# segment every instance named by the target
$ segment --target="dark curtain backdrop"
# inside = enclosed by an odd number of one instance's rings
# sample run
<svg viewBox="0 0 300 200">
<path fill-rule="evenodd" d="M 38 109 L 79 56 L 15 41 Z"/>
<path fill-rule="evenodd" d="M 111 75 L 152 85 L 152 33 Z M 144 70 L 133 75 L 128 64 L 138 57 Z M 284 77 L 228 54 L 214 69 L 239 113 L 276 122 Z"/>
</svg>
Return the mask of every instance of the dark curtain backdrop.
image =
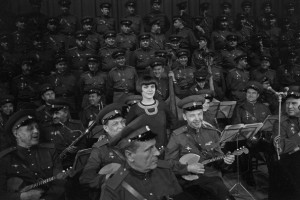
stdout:
<svg viewBox="0 0 300 200">
<path fill-rule="evenodd" d="M 71 12 L 80 18 L 84 16 L 97 16 L 99 12 L 99 4 L 105 1 L 103 0 L 72 0 L 71 8 Z M 211 6 L 211 14 L 216 17 L 220 14 L 220 4 L 225 1 L 221 0 L 188 0 L 188 10 L 191 16 L 197 16 L 199 13 L 199 4 L 205 2 L 210 2 Z M 6 10 L 11 11 L 16 14 L 26 13 L 30 11 L 30 7 L 29 0 L 0 0 L 1 4 L 1 8 Z M 58 5 L 57 0 L 43 0 L 41 9 L 43 13 L 49 16 L 56 16 L 61 13 Z M 105 0 L 107 2 L 111 2 L 113 6 L 112 11 L 112 15 L 118 20 L 122 18 L 126 14 L 124 5 L 127 0 Z M 178 14 L 178 10 L 176 6 L 177 3 L 185 0 L 162 0 L 162 10 L 170 17 Z M 139 15 L 143 16 L 150 11 L 150 0 L 137 0 L 137 11 Z M 291 0 L 271 0 L 274 10 L 280 17 L 284 17 L 284 7 L 285 3 Z M 253 6 L 253 14 L 257 16 L 261 13 L 261 4 L 265 1 L 261 0 L 252 0 Z M 227 0 L 227 2 L 231 2 L 233 6 L 232 10 L 234 15 L 241 11 L 240 5 L 243 0 Z M 296 12 L 300 12 L 299 5 L 300 7 L 300 0 L 294 0 L 296 3 Z"/>
</svg>

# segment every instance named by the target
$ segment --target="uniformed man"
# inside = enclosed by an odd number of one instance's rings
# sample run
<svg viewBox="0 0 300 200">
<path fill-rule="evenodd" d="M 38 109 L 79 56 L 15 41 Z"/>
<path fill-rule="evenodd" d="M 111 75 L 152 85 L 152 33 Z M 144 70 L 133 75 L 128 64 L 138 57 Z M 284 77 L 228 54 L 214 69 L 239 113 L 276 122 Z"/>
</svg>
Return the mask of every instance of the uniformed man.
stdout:
<svg viewBox="0 0 300 200">
<path fill-rule="evenodd" d="M 142 18 L 142 17 L 136 14 L 136 8 L 137 4 L 136 0 L 130 0 L 126 1 L 125 5 L 127 13 L 127 15 L 123 18 L 132 21 L 131 28 L 134 34 L 138 35 L 137 36 L 142 32 L 144 31 L 143 23 Z"/>
<path fill-rule="evenodd" d="M 224 71 L 225 69 L 227 72 L 235 67 L 236 63 L 235 62 L 235 58 L 239 57 L 240 55 L 244 54 L 244 52 L 237 48 L 238 37 L 235 35 L 234 35 L 231 34 L 226 37 L 226 41 L 227 45 L 226 45 L 225 49 L 221 50 L 221 53 Z"/>
<path fill-rule="evenodd" d="M 156 91 L 154 97 L 156 99 L 160 101 L 166 101 L 169 96 L 169 78 L 165 77 L 162 76 L 164 72 L 165 61 L 164 60 L 160 58 L 157 58 L 153 60 L 151 64 L 152 72 L 153 76 L 157 83 L 156 87 Z"/>
<path fill-rule="evenodd" d="M 199 91 L 206 89 L 211 89 L 209 84 L 208 79 L 210 75 L 208 74 L 207 70 L 198 71 L 200 70 L 198 70 L 193 73 L 194 74 L 195 84 L 193 84 L 193 86 L 189 88 L 189 95 L 196 95 L 200 92 Z"/>
<path fill-rule="evenodd" d="M 297 199 L 300 194 L 299 187 L 300 184 L 299 179 L 300 176 L 299 171 L 299 150 L 300 138 L 299 134 L 300 129 L 299 122 L 300 112 L 299 108 L 300 104 L 300 93 L 299 86 L 294 86 L 289 89 L 286 97 L 285 108 L 285 113 L 281 116 L 280 127 L 280 136 L 279 131 L 278 121 L 274 123 L 273 130 L 274 145 L 278 152 L 280 156 L 280 161 L 274 162 L 272 167 L 272 171 L 270 171 L 270 197 L 274 198 L 279 200 L 287 198 L 292 199 Z"/>
<path fill-rule="evenodd" d="M 105 104 L 106 85 L 107 75 L 107 74 L 100 69 L 100 62 L 99 57 L 95 55 L 92 55 L 87 58 L 88 71 L 83 73 L 80 77 L 79 82 L 79 86 L 82 99 L 81 100 L 82 102 L 81 107 L 84 108 L 88 105 L 88 96 L 83 93 L 85 93 L 85 89 L 92 87 L 96 87 L 100 89 L 103 103 Z"/>
<path fill-rule="evenodd" d="M 75 112 L 76 105 L 76 84 L 77 86 L 76 78 L 70 71 L 68 67 L 68 63 L 66 57 L 62 55 L 60 55 L 56 58 L 55 63 L 55 72 L 51 74 L 48 78 L 47 82 L 51 84 L 54 88 L 55 94 L 56 94 L 56 98 L 62 98 L 69 102 L 71 106 L 71 112 Z"/>
<path fill-rule="evenodd" d="M 183 1 L 178 3 L 177 2 L 176 6 L 179 12 L 179 15 L 184 22 L 188 28 L 192 29 L 193 23 L 193 21 L 191 15 L 187 14 L 189 13 L 187 7 L 188 7 L 188 3 L 187 1 Z"/>
<path fill-rule="evenodd" d="M 195 37 L 194 33 L 191 28 L 186 27 L 186 26 L 183 20 L 180 16 L 176 16 L 174 17 L 173 18 L 173 25 L 175 29 L 175 34 L 181 37 L 181 48 L 183 48 L 191 51 L 192 52 L 198 46 L 196 37 Z"/>
<path fill-rule="evenodd" d="M 229 28 L 230 31 L 234 31 L 234 17 L 232 15 L 232 4 L 228 2 L 224 2 L 220 4 L 221 8 L 221 13 L 222 11 L 221 15 L 223 15 L 227 17 L 228 18 Z"/>
<path fill-rule="evenodd" d="M 253 16 L 252 9 L 252 2 L 248 0 L 245 0 L 241 3 L 242 13 L 245 17 L 246 18 L 246 22 L 250 23 L 249 24 L 249 25 L 253 25 L 254 27 L 255 23 L 255 17 Z"/>
<path fill-rule="evenodd" d="M 120 134 L 122 135 L 111 143 L 111 145 L 119 149 L 125 161 L 122 164 L 112 177 L 106 181 L 102 188 L 100 200 L 113 200 L 152 199 L 184 199 L 184 196 L 179 196 L 182 190 L 173 173 L 170 167 L 170 164 L 165 161 L 159 161 L 157 157 L 161 154 L 156 147 L 155 133 L 153 133 L 147 125 L 147 121 L 143 120 L 142 116 L 124 128 Z M 185 196 L 186 199 L 195 199 L 188 196 Z"/>
<path fill-rule="evenodd" d="M 295 30 L 298 28 L 299 28 L 299 21 L 300 23 L 299 18 L 299 16 L 296 11 L 295 8 L 295 3 L 293 2 L 287 2 L 285 6 L 287 14 L 286 16 L 289 20 L 291 23 L 291 28 Z"/>
<path fill-rule="evenodd" d="M 176 54 L 177 52 L 181 47 L 180 43 L 181 39 L 181 37 L 173 34 L 168 37 L 168 40 L 166 44 L 165 43 L 165 48 L 169 57 L 169 63 L 168 65 L 173 69 L 177 67 L 178 65 L 177 58 Z"/>
<path fill-rule="evenodd" d="M 100 134 L 97 142 L 93 145 L 91 154 L 88 160 L 80 177 L 80 182 L 83 186 L 87 186 L 90 191 L 90 198 L 93 200 L 98 200 L 100 196 L 100 190 L 102 185 L 106 179 L 106 174 L 100 174 L 98 173 L 101 168 L 108 164 L 115 163 L 124 163 L 123 157 L 120 157 L 120 153 L 113 147 L 108 144 L 113 140 L 114 137 L 119 137 L 119 133 L 122 131 L 125 126 L 125 120 L 122 112 L 123 104 L 118 104 L 114 103 L 105 107 L 99 114 L 99 121 L 103 128 Z"/>
<path fill-rule="evenodd" d="M 70 9 L 71 1 L 69 0 L 59 0 L 58 3 L 62 12 L 63 13 L 57 16 L 57 17 L 59 21 L 60 29 L 59 27 L 60 32 L 66 35 L 66 36 L 70 36 L 75 33 L 75 32 L 79 26 L 78 22 L 78 18 L 70 13 Z"/>
<path fill-rule="evenodd" d="M 150 1 L 151 7 L 151 12 L 146 15 L 143 19 L 144 22 L 145 32 L 150 32 L 150 22 L 154 20 L 155 19 L 159 19 L 161 23 L 161 33 L 165 34 L 170 28 L 170 22 L 166 14 L 161 11 L 161 0 L 152 0 Z"/>
<path fill-rule="evenodd" d="M 140 48 L 135 50 L 131 56 L 130 65 L 135 67 L 138 74 L 140 76 L 147 74 L 149 74 L 150 65 L 151 61 L 154 57 L 155 50 L 150 48 L 150 36 L 148 33 L 144 33 L 139 36 L 140 46 Z"/>
<path fill-rule="evenodd" d="M 100 34 L 95 32 L 94 29 L 94 19 L 90 16 L 86 16 L 81 19 L 82 30 L 85 31 L 87 33 L 86 44 L 87 47 L 94 50 L 96 52 L 98 52 L 100 45 L 104 43 L 103 38 Z"/>
<path fill-rule="evenodd" d="M 45 183 L 39 184 L 28 191 L 20 192 L 21 188 L 25 186 L 37 183 L 41 179 L 46 179 L 57 175 L 63 178 L 64 174 L 59 174 L 63 168 L 59 160 L 57 152 L 52 144 L 39 144 L 40 133 L 38 125 L 34 116 L 34 110 L 22 110 L 14 114 L 6 124 L 6 131 L 12 139 L 12 144 L 11 148 L 5 150 L 0 153 L 1 168 L 0 169 L 0 199 L 13 199 L 28 200 L 39 199 L 60 200 L 64 199 L 64 181 L 60 180 L 56 180 L 51 183 L 47 183 L 50 181 L 45 181 Z"/>
<path fill-rule="evenodd" d="M 100 5 L 100 15 L 97 17 L 95 19 L 96 28 L 96 32 L 100 34 L 100 35 L 104 35 L 107 31 L 116 31 L 116 27 L 115 20 L 114 18 L 110 16 L 111 8 L 112 5 L 110 3 L 106 2 L 102 2 Z"/>
<path fill-rule="evenodd" d="M 131 29 L 132 21 L 131 21 L 127 19 L 124 19 L 120 21 L 120 33 L 117 34 L 116 39 L 116 43 L 119 48 L 123 48 L 124 49 L 129 53 L 131 52 L 129 51 L 133 51 L 137 48 L 138 44 L 138 41 L 137 36 L 133 33 Z"/>
<path fill-rule="evenodd" d="M 40 124 L 46 123 L 52 121 L 50 110 L 51 107 L 48 101 L 51 100 L 55 99 L 55 94 L 54 87 L 48 83 L 44 83 L 40 88 L 40 96 L 42 100 L 42 105 L 38 108 L 36 110 L 36 115 L 38 120 Z"/>
<path fill-rule="evenodd" d="M 85 107 L 84 108 L 81 115 L 81 120 L 84 126 L 84 127 L 88 127 L 96 118 L 100 111 L 104 108 L 104 104 L 102 99 L 103 95 L 101 88 L 100 88 L 96 86 L 90 86 L 85 89 L 85 91 L 88 97 L 89 104 Z"/>
<path fill-rule="evenodd" d="M 131 66 L 126 65 L 125 51 L 121 50 L 117 50 L 119 51 L 114 52 L 112 56 L 115 59 L 116 65 L 108 74 L 107 83 L 107 102 L 108 104 L 112 102 L 124 102 L 124 98 L 135 93 L 135 86 L 137 79 L 137 74 L 135 68 Z"/>
<path fill-rule="evenodd" d="M 14 97 L 11 95 L 3 95 L 0 100 L 0 129 L 4 129 L 6 123 L 10 117 L 15 111 L 14 104 Z"/>
<path fill-rule="evenodd" d="M 109 31 L 105 33 L 103 37 L 104 37 L 105 45 L 99 50 L 99 54 L 98 52 L 101 61 L 102 71 L 108 73 L 115 65 L 114 59 L 112 58 L 112 54 L 119 49 L 116 44 L 116 32 L 114 31 Z"/>
<path fill-rule="evenodd" d="M 191 60 L 191 65 L 197 69 L 198 70 L 202 70 L 201 67 L 205 66 L 207 64 L 207 60 L 206 55 L 208 55 L 208 52 L 210 52 L 208 45 L 208 39 L 204 36 L 199 36 L 198 41 L 197 39 L 198 47 L 193 53 Z"/>
<path fill-rule="evenodd" d="M 27 20 L 25 16 L 23 15 L 18 15 L 15 21 L 15 29 L 17 30 L 12 33 L 14 47 L 14 51 L 18 53 L 25 53 L 28 48 L 30 43 L 29 34 L 27 30 Z"/>
<path fill-rule="evenodd" d="M 281 87 L 286 87 L 292 85 L 294 85 L 300 83 L 300 67 L 296 62 L 298 58 L 298 54 L 296 52 L 292 51 L 288 53 L 287 59 L 287 63 L 278 67 L 277 72 L 278 82 Z"/>
<path fill-rule="evenodd" d="M 85 148 L 85 137 L 83 139 L 73 146 L 69 146 L 73 141 L 79 137 L 84 129 L 82 124 L 80 120 L 75 120 L 71 119 L 70 114 L 69 107 L 70 109 L 70 104 L 66 101 L 62 99 L 57 98 L 55 99 L 47 101 L 50 105 L 50 113 L 52 117 L 52 121 L 44 125 L 43 130 L 44 128 L 44 136 L 46 141 L 54 143 L 57 150 L 60 155 L 64 169 L 68 168 L 68 167 L 72 166 L 75 156 L 76 152 L 80 149 Z"/>
<path fill-rule="evenodd" d="M 235 59 L 236 65 L 235 69 L 230 70 L 227 75 L 226 79 L 227 89 L 229 93 L 229 97 L 231 100 L 240 101 L 244 100 L 245 99 L 245 95 L 243 91 L 250 77 L 249 73 L 246 68 L 247 64 L 247 56 L 245 55 L 240 55 Z"/>
<path fill-rule="evenodd" d="M 179 60 L 179 66 L 174 69 L 174 70 L 169 72 L 169 75 L 172 76 L 175 88 L 175 95 L 182 99 L 183 98 L 187 96 L 188 96 L 188 90 L 194 83 L 194 76 L 195 68 L 190 66 L 188 66 L 189 53 L 187 50 L 183 49 L 177 52 L 178 62 Z"/>
<path fill-rule="evenodd" d="M 204 161 L 207 156 L 215 157 L 216 156 L 224 155 L 219 144 L 219 135 L 216 129 L 208 125 L 203 119 L 203 112 L 202 107 L 204 100 L 202 97 L 196 96 L 190 96 L 181 100 L 178 105 L 183 109 L 183 117 L 187 122 L 188 124 L 173 131 L 166 149 L 165 160 L 172 162 L 179 162 L 180 157 L 186 154 L 191 153 L 204 156 Z M 200 163 L 196 163 L 192 164 L 188 164 L 187 169 L 195 174 L 202 175 L 197 179 L 190 181 L 188 181 L 182 178 L 178 178 L 182 186 L 185 187 L 192 185 L 197 186 L 208 191 L 212 194 L 214 199 L 233 199 L 221 178 L 219 170 L 213 166 L 205 166 Z M 229 155 L 224 158 L 224 163 L 221 161 L 217 164 L 224 167 L 229 164 L 232 164 L 235 159 L 233 155 Z M 189 170 L 192 166 L 194 170 Z"/>
<path fill-rule="evenodd" d="M 17 101 L 17 109 L 26 108 L 30 107 L 31 108 L 36 108 L 38 105 L 38 88 L 40 83 L 41 85 L 42 81 L 39 77 L 32 72 L 33 64 L 33 60 L 30 58 L 24 58 L 21 64 L 21 68 L 22 72 L 21 74 L 13 78 L 11 85 L 13 97 L 14 95 Z"/>
<path fill-rule="evenodd" d="M 208 37 L 211 35 L 213 28 L 213 18 L 209 11 L 210 10 L 210 6 L 209 2 L 204 2 L 199 5 L 199 8 L 200 12 L 199 17 L 196 17 L 195 20 L 195 34 L 197 38 L 197 35 L 204 35 Z"/>
<path fill-rule="evenodd" d="M 84 31 L 77 31 L 75 35 L 76 41 L 76 47 L 69 49 L 67 53 L 69 58 L 70 58 L 71 63 L 70 68 L 76 77 L 80 77 L 80 75 L 84 72 L 82 71 L 86 71 L 87 61 L 87 57 L 92 56 L 90 55 L 95 55 L 96 51 L 92 49 L 87 46 L 87 33 Z"/>
<path fill-rule="evenodd" d="M 53 61 L 55 53 L 56 52 L 52 49 L 47 49 L 46 46 L 45 42 L 43 39 L 43 33 L 41 32 L 37 32 L 33 34 L 32 39 L 32 45 L 30 49 L 29 48 L 28 56 L 32 58 L 34 62 L 34 65 L 32 69 L 35 74 L 36 74 L 42 79 L 49 75 L 53 65 Z"/>
<path fill-rule="evenodd" d="M 228 35 L 232 35 L 232 33 L 229 29 L 229 24 L 227 16 L 219 16 L 216 21 L 216 30 L 212 32 L 211 38 L 212 46 L 215 50 L 219 50 L 223 49 L 226 45 L 226 38 Z"/>
<path fill-rule="evenodd" d="M 279 88 L 278 87 L 278 83 L 276 71 L 270 68 L 271 62 L 270 64 L 271 58 L 268 56 L 262 56 L 260 60 L 261 60 L 261 64 L 260 64 L 259 68 L 253 70 L 250 75 L 252 77 L 249 79 L 260 82 L 263 78 L 263 77 L 267 77 L 271 87 L 272 87 L 275 89 Z"/>
<path fill-rule="evenodd" d="M 166 38 L 165 34 L 161 33 L 161 28 L 160 21 L 157 19 L 150 22 L 151 27 L 150 34 L 150 47 L 155 50 L 161 50 L 165 49 L 165 46 Z"/>
<path fill-rule="evenodd" d="M 68 50 L 68 47 L 66 47 L 66 36 L 60 32 L 59 31 L 59 22 L 57 18 L 53 17 L 49 18 L 48 19 L 46 25 L 46 32 L 44 35 L 43 40 L 44 40 L 46 44 L 46 48 L 48 48 L 54 50 L 54 51 L 64 53 L 67 48 Z"/>
<path fill-rule="evenodd" d="M 29 2 L 31 6 L 32 10 L 27 14 L 28 24 L 28 30 L 33 32 L 38 31 L 44 31 L 45 29 L 44 25 L 47 19 L 47 16 L 41 12 L 41 6 L 42 0 L 29 0 Z"/>
</svg>

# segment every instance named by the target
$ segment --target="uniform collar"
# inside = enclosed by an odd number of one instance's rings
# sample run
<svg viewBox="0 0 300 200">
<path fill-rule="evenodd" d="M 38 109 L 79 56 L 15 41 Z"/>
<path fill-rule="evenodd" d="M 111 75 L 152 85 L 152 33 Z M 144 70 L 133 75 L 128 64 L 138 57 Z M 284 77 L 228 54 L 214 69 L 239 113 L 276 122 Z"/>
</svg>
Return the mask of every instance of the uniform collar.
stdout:
<svg viewBox="0 0 300 200">
<path fill-rule="evenodd" d="M 187 124 L 188 133 L 190 133 L 195 134 L 200 133 L 201 128 L 197 129 L 195 129 L 191 127 L 188 125 Z"/>
<path fill-rule="evenodd" d="M 134 169 L 127 164 L 128 169 L 132 175 L 142 180 L 144 179 L 148 179 L 150 178 L 153 171 L 153 170 L 150 171 L 145 173 L 141 172 L 138 171 Z"/>
</svg>

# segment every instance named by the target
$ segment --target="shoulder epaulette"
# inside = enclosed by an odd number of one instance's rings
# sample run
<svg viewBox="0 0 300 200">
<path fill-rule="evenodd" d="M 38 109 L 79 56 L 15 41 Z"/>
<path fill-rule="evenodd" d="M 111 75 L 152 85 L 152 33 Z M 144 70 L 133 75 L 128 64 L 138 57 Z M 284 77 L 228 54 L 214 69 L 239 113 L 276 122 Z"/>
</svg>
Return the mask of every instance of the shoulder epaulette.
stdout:
<svg viewBox="0 0 300 200">
<path fill-rule="evenodd" d="M 158 168 L 170 169 L 171 167 L 171 165 L 168 161 L 164 160 L 158 160 L 157 165 Z"/>
<path fill-rule="evenodd" d="M 51 149 L 55 148 L 55 147 L 54 143 L 40 143 L 39 146 L 43 148 L 53 148 Z"/>
<path fill-rule="evenodd" d="M 43 105 L 38 108 L 35 110 L 38 112 L 42 111 L 46 106 L 47 105 Z"/>
<path fill-rule="evenodd" d="M 107 180 L 107 186 L 114 190 L 122 183 L 125 178 L 129 173 L 127 169 L 122 167 L 120 167 L 120 168 L 111 178 Z"/>
<path fill-rule="evenodd" d="M 186 130 L 187 132 L 187 126 L 185 126 L 187 125 L 183 126 L 173 131 L 174 134 L 177 135 L 184 133 Z"/>
<path fill-rule="evenodd" d="M 12 147 L 8 148 L 0 152 L 0 158 L 1 158 L 11 152 L 17 149 L 16 147 Z"/>
<path fill-rule="evenodd" d="M 92 147 L 99 148 L 102 146 L 104 146 L 104 145 L 109 143 L 108 139 L 103 139 L 101 140 L 96 142 Z"/>
<path fill-rule="evenodd" d="M 75 46 L 70 48 L 69 47 L 68 51 L 77 49 L 77 47 Z"/>
<path fill-rule="evenodd" d="M 119 69 L 117 67 L 113 67 L 110 71 L 113 71 Z"/>
</svg>

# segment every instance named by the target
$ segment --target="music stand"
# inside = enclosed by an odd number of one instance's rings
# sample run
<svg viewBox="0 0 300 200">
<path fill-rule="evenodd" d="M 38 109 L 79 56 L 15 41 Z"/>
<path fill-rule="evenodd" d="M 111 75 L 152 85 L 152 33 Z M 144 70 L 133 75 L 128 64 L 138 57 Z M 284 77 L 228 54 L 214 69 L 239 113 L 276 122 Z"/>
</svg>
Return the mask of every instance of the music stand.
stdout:
<svg viewBox="0 0 300 200">
<path fill-rule="evenodd" d="M 224 102 L 220 102 L 219 109 L 217 113 L 217 118 L 231 118 L 233 114 L 233 112 L 237 102 L 235 101 L 222 101 Z"/>
<path fill-rule="evenodd" d="M 272 131 L 273 129 L 274 124 L 277 120 L 278 122 L 278 115 L 268 115 L 266 119 L 264 120 L 263 125 L 261 129 L 261 131 Z"/>
<path fill-rule="evenodd" d="M 236 141 L 237 146 L 237 148 L 239 144 L 239 140 L 242 140 L 247 139 L 254 136 L 260 129 L 263 125 L 263 123 L 256 123 L 252 124 L 242 124 L 230 125 L 226 126 L 222 133 L 220 141 L 220 143 L 223 143 L 231 141 Z M 255 199 L 251 193 L 244 187 L 240 181 L 239 162 L 239 156 L 237 156 L 237 181 L 229 191 L 230 192 L 231 192 L 235 189 L 236 189 L 236 193 L 232 194 L 236 196 L 240 195 L 238 188 L 239 187 L 241 187 L 251 198 L 255 200 Z"/>
</svg>

